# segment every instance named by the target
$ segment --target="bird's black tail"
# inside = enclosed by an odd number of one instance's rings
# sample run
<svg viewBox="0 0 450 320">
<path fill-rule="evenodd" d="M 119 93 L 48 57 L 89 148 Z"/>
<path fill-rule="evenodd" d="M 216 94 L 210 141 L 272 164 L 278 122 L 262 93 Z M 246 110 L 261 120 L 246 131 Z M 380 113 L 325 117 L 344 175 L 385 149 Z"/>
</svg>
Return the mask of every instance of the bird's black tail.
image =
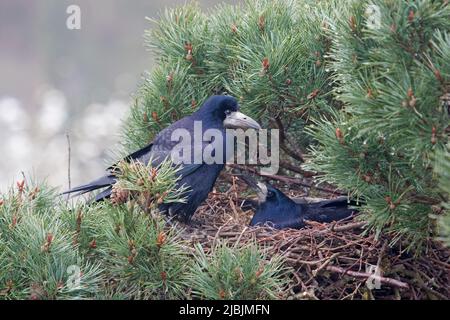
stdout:
<svg viewBox="0 0 450 320">
<path fill-rule="evenodd" d="M 95 201 L 99 201 L 110 196 L 111 194 L 112 185 L 116 182 L 116 178 L 112 175 L 107 175 L 109 176 L 104 176 L 85 185 L 79 186 L 67 191 L 62 193 L 62 195 L 69 194 L 77 192 L 76 196 L 84 194 L 98 189 L 107 188 L 107 189 L 98 194 L 95 198 Z"/>
<path fill-rule="evenodd" d="M 354 214 L 358 212 L 356 209 L 350 208 L 352 206 L 358 206 L 358 203 L 352 200 L 350 202 L 347 197 L 342 197 L 340 198 L 312 203 L 305 204 L 306 211 L 305 214 L 305 220 L 308 220 L 320 222 L 329 222 L 341 220 L 351 217 Z"/>
</svg>

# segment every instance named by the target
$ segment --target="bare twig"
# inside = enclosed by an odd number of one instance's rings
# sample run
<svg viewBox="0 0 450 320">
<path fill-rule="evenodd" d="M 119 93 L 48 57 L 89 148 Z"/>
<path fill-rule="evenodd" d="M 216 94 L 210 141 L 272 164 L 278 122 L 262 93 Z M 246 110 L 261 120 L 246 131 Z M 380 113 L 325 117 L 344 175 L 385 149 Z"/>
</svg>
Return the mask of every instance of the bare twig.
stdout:
<svg viewBox="0 0 450 320">
<path fill-rule="evenodd" d="M 276 180 L 283 182 L 287 184 L 293 184 L 309 188 L 311 188 L 328 193 L 336 195 L 345 195 L 347 194 L 338 190 L 329 189 L 329 188 L 315 186 L 313 183 L 308 183 L 298 178 L 293 178 L 285 176 L 275 175 L 264 175 L 260 173 L 255 169 L 250 167 L 234 164 L 229 164 L 229 167 L 237 169 L 251 172 L 258 175 L 269 179 Z"/>
<path fill-rule="evenodd" d="M 344 269 L 336 266 L 329 266 L 325 269 L 331 272 L 335 272 L 337 273 L 344 274 L 358 278 L 365 278 L 367 279 L 371 277 L 381 282 L 391 286 L 400 288 L 405 289 L 409 289 L 409 285 L 407 283 L 401 282 L 401 281 L 372 274 L 347 270 Z"/>
</svg>

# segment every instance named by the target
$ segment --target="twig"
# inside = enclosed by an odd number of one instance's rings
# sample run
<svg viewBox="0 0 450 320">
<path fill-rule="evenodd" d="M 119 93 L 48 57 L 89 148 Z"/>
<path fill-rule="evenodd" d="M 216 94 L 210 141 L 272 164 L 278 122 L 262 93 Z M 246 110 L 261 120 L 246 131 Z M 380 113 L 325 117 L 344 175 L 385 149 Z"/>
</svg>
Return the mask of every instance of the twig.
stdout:
<svg viewBox="0 0 450 320">
<path fill-rule="evenodd" d="M 338 252 L 336 253 L 335 253 L 328 259 L 316 269 L 312 271 L 312 273 L 314 277 L 317 276 L 318 273 L 325 268 L 336 258 L 342 253 Z"/>
<path fill-rule="evenodd" d="M 276 180 L 283 182 L 287 184 L 294 184 L 305 187 L 309 188 L 313 188 L 317 190 L 337 195 L 345 195 L 347 194 L 340 191 L 316 186 L 314 184 L 305 182 L 300 179 L 277 175 L 265 175 L 260 173 L 255 169 L 241 165 L 233 164 L 229 164 L 230 167 L 236 169 L 248 171 L 258 175 L 269 179 Z"/>
<path fill-rule="evenodd" d="M 358 222 L 354 223 L 348 224 L 341 226 L 334 226 L 333 224 L 333 230 L 331 231 L 340 232 L 347 231 L 349 230 L 362 228 L 366 226 L 367 224 L 367 222 Z M 330 230 L 326 230 L 325 232 L 329 231 Z"/>
<path fill-rule="evenodd" d="M 327 270 L 331 272 L 335 272 L 337 273 L 344 274 L 359 278 L 365 278 L 367 279 L 371 277 L 385 284 L 404 289 L 409 289 L 409 285 L 406 283 L 390 278 L 388 278 L 367 273 L 351 271 L 352 270 L 346 270 L 336 266 L 327 266 L 326 269 Z"/>
<path fill-rule="evenodd" d="M 68 148 L 68 181 L 68 185 L 69 191 L 71 188 L 71 147 L 70 136 L 68 132 L 67 131 L 66 136 Z"/>
<path fill-rule="evenodd" d="M 314 175 L 314 173 L 312 172 L 306 171 L 295 165 L 289 162 L 284 160 L 280 160 L 280 163 L 279 163 L 282 168 L 289 170 L 293 172 L 298 173 L 304 176 L 305 177 L 313 177 Z"/>
</svg>

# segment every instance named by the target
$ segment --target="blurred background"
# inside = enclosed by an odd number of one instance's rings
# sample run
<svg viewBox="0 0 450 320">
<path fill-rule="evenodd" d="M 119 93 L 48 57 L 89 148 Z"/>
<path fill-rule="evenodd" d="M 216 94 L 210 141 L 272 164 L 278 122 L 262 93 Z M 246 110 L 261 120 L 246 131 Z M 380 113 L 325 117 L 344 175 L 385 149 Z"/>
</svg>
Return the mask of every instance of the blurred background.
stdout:
<svg viewBox="0 0 450 320">
<path fill-rule="evenodd" d="M 143 72 L 152 68 L 153 59 L 142 43 L 144 30 L 153 26 L 145 17 L 156 18 L 164 8 L 184 4 L 185 0 L 71 0 L 42 0 L 38 1 L 20 0 L 0 0 L 0 192 L 5 192 L 14 181 L 22 178 L 21 171 L 29 178 L 48 181 L 50 185 L 66 189 L 68 185 L 68 134 L 71 142 L 71 176 L 72 186 L 84 183 L 102 174 L 105 167 L 112 163 L 111 151 L 118 144 L 121 122 L 131 104 L 132 96 L 140 81 Z M 69 16 L 67 7 L 74 4 L 81 8 L 81 30 L 69 30 L 65 24 Z M 206 10 L 220 3 L 235 3 L 240 0 L 198 0 L 199 5 Z"/>
</svg>

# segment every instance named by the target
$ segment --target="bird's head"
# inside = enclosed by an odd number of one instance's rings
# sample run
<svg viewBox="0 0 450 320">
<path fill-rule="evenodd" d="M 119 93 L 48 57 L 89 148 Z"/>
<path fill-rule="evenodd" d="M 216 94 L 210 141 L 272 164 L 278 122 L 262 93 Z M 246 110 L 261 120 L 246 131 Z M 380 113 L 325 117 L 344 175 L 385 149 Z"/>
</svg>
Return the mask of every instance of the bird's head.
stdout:
<svg viewBox="0 0 450 320">
<path fill-rule="evenodd" d="M 256 181 L 252 178 L 247 176 L 240 176 L 251 188 L 255 190 L 258 196 L 259 206 L 251 222 L 251 225 L 262 224 L 269 222 L 274 223 L 274 224 L 283 222 L 290 216 L 296 216 L 297 204 L 282 192 L 271 185 Z"/>
<path fill-rule="evenodd" d="M 222 122 L 224 128 L 235 129 L 245 129 L 252 128 L 257 130 L 261 129 L 260 125 L 255 120 L 239 111 L 239 106 L 238 102 L 234 97 L 223 95 L 216 95 L 207 99 L 200 109 L 196 112 L 204 119 L 211 119 Z"/>
</svg>

